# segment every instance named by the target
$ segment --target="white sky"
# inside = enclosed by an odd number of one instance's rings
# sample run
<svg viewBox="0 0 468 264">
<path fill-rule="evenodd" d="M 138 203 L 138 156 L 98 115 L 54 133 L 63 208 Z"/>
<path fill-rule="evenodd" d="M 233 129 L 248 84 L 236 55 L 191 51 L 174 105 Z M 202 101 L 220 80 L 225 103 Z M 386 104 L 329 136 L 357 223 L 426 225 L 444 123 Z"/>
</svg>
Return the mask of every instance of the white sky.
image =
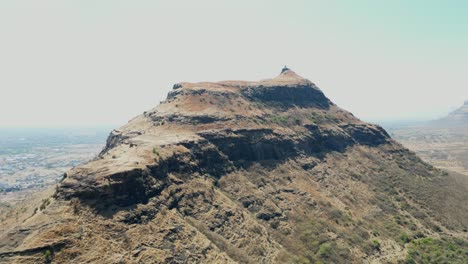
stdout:
<svg viewBox="0 0 468 264">
<path fill-rule="evenodd" d="M 181 81 L 216 81 L 229 79 L 256 80 L 275 77 L 285 64 L 301 75 L 316 83 L 332 101 L 363 119 L 376 122 L 381 121 L 437 118 L 444 115 L 468 98 L 468 1 L 402 1 L 290 1 L 243 1 L 199 0 L 185 1 L 51 0 L 0 0 L 0 127 L 16 126 L 23 127 L 120 125 L 135 116 L 153 107 L 165 98 L 173 83 Z"/>
</svg>

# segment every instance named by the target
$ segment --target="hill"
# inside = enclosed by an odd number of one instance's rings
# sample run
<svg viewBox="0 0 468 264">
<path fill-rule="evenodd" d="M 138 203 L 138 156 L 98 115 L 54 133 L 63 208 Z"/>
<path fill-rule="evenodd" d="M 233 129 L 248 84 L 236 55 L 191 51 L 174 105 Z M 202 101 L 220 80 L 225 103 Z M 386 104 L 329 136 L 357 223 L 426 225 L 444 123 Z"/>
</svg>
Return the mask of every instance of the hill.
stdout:
<svg viewBox="0 0 468 264">
<path fill-rule="evenodd" d="M 463 105 L 445 117 L 434 121 L 430 123 L 430 126 L 434 126 L 455 127 L 468 127 L 468 101 L 465 101 Z"/>
<path fill-rule="evenodd" d="M 278 77 L 257 82 L 233 81 L 176 84 L 164 102 L 111 133 L 103 150 L 95 160 L 69 171 L 52 196 L 43 200 L 39 207 L 31 206 L 32 215 L 23 221 L 20 226 L 0 235 L 0 261 L 7 263 L 35 263 L 42 261 L 57 263 L 358 263 L 424 263 L 429 259 L 454 263 L 465 263 L 468 257 L 467 245 L 468 211 L 468 182 L 457 174 L 449 174 L 426 163 L 413 153 L 395 141 L 379 126 L 365 123 L 332 103 L 314 83 L 285 68 Z"/>
</svg>

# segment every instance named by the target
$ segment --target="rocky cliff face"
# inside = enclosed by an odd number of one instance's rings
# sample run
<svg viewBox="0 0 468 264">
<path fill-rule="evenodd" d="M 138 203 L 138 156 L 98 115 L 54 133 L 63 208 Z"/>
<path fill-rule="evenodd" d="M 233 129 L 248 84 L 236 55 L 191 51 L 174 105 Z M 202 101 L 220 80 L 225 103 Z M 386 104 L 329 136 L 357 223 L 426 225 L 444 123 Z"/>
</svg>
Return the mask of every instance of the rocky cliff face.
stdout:
<svg viewBox="0 0 468 264">
<path fill-rule="evenodd" d="M 46 258 L 51 262 L 154 263 L 311 263 L 319 261 L 334 263 L 365 263 L 404 260 L 407 256 L 409 241 L 429 236 L 440 237 L 442 233 L 458 234 L 467 228 L 467 202 L 467 186 L 458 182 L 451 176 L 424 163 L 415 155 L 391 139 L 381 127 L 365 123 L 335 105 L 311 82 L 286 69 L 276 78 L 257 82 L 231 81 L 212 83 L 180 83 L 175 85 L 165 101 L 155 108 L 144 113 L 110 134 L 106 146 L 97 159 L 69 171 L 43 210 L 38 211 L 21 225 L 21 232 L 13 230 L 4 234 L 0 244 L 0 261 L 30 263 Z"/>
</svg>

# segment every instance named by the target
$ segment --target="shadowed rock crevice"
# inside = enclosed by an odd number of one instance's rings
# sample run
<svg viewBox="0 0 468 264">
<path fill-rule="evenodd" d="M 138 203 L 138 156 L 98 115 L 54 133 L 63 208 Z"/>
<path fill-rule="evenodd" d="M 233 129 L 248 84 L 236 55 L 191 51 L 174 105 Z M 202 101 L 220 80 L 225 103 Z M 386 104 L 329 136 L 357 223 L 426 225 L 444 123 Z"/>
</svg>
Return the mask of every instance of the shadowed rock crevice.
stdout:
<svg viewBox="0 0 468 264">
<path fill-rule="evenodd" d="M 160 124 L 173 123 L 178 124 L 193 125 L 208 124 L 216 122 L 221 122 L 231 120 L 232 118 L 216 116 L 204 115 L 199 115 L 201 116 L 193 115 L 191 116 L 187 115 L 176 114 L 172 115 L 158 116 L 155 115 L 150 117 L 153 122 L 158 125 Z"/>
<path fill-rule="evenodd" d="M 125 207 L 141 203 L 146 204 L 153 197 L 157 196 L 165 189 L 174 182 L 168 178 L 169 173 L 176 175 L 181 181 L 189 179 L 194 175 L 208 175 L 216 179 L 239 168 L 248 168 L 252 163 L 279 164 L 290 159 L 295 159 L 300 156 L 312 156 L 320 159 L 333 152 L 344 152 L 347 148 L 356 144 L 375 146 L 389 142 L 389 136 L 380 128 L 374 128 L 358 125 L 350 125 L 340 126 L 344 130 L 327 129 L 314 125 L 304 125 L 308 132 L 298 137 L 279 134 L 270 129 L 249 129 L 210 131 L 197 133 L 206 140 L 182 142 L 178 145 L 185 147 L 189 152 L 174 154 L 168 157 L 161 159 L 154 165 L 148 165 L 146 169 L 136 169 L 107 176 L 107 184 L 96 186 L 92 184 L 82 184 L 79 189 L 71 190 L 76 185 L 68 186 L 66 182 L 62 186 L 64 195 L 67 199 L 77 197 L 94 207 L 101 208 L 111 205 Z"/>
<path fill-rule="evenodd" d="M 287 160 L 302 155 L 323 156 L 333 151 L 344 152 L 347 147 L 357 144 L 361 144 L 371 146 L 375 146 L 389 142 L 390 138 L 381 128 L 370 128 L 366 126 L 356 126 L 352 125 L 344 126 L 344 131 L 320 128 L 318 125 L 305 125 L 309 133 L 302 134 L 300 137 L 296 137 L 279 134 L 270 129 L 246 130 L 247 129 L 233 130 L 230 129 L 221 131 L 199 133 L 200 136 L 206 139 L 213 144 L 226 156 L 237 165 L 250 162 L 258 162 L 272 160 Z"/>
<path fill-rule="evenodd" d="M 333 104 L 320 90 L 310 83 L 311 84 L 303 84 L 295 86 L 263 86 L 263 85 L 252 87 L 248 87 L 241 90 L 242 95 L 253 101 L 259 101 L 266 104 L 275 103 L 283 107 L 292 107 L 296 106 L 303 107 L 312 107 L 320 109 L 328 109 Z"/>
</svg>

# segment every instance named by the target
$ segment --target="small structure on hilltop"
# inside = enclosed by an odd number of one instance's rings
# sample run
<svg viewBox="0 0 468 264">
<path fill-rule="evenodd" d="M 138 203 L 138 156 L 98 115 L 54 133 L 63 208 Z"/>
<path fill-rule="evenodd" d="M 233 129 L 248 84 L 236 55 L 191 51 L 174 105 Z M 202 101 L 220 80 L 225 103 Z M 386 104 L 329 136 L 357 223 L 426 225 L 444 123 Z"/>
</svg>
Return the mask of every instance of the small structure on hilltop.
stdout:
<svg viewBox="0 0 468 264">
<path fill-rule="evenodd" d="M 281 73 L 283 73 L 290 70 L 286 65 L 285 65 L 281 71 Z"/>
</svg>

